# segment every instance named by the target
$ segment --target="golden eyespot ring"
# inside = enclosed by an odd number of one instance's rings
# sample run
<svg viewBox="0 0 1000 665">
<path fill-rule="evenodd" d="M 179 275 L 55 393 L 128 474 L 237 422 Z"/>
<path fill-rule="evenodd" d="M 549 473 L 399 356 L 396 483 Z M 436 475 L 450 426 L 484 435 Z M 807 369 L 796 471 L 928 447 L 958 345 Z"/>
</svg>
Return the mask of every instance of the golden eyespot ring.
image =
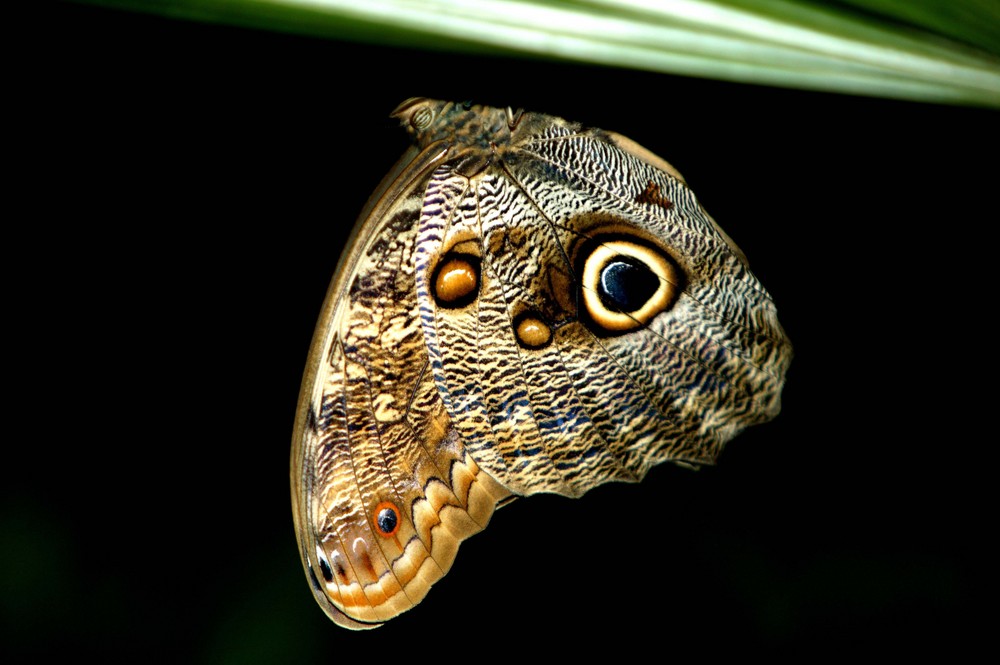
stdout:
<svg viewBox="0 0 1000 665">
<path fill-rule="evenodd" d="M 376 531 L 380 535 L 387 538 L 394 536 L 399 529 L 402 521 L 399 510 L 394 503 L 387 501 L 383 501 L 376 506 L 372 520 Z"/>
<path fill-rule="evenodd" d="M 602 332 L 609 334 L 619 334 L 645 326 L 658 314 L 668 309 L 676 300 L 682 288 L 682 275 L 679 269 L 666 254 L 644 243 L 627 239 L 610 239 L 594 245 L 589 254 L 584 257 L 581 273 L 581 285 L 583 308 L 592 323 Z"/>
</svg>

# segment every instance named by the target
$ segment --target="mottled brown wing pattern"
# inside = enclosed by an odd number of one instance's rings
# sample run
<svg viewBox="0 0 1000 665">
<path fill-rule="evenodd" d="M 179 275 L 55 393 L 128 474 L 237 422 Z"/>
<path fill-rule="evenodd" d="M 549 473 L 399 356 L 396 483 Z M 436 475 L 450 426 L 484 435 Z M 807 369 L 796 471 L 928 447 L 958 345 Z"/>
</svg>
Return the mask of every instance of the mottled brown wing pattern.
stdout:
<svg viewBox="0 0 1000 665">
<path fill-rule="evenodd" d="M 429 371 L 417 313 L 412 261 L 422 190 L 413 195 L 393 191 L 389 217 L 358 240 L 364 244 L 342 289 L 331 289 L 328 327 L 317 333 L 315 375 L 304 386 L 292 462 L 292 495 L 302 556 L 317 600 L 334 621 L 353 628 L 372 627 L 415 605 L 451 565 L 459 542 L 486 525 L 496 504 L 509 493 L 479 469 L 456 436 Z"/>
<path fill-rule="evenodd" d="M 485 526 L 496 506 L 512 496 L 546 491 L 575 497 L 606 481 L 639 481 L 653 465 L 666 461 L 696 465 L 714 463 L 725 443 L 743 428 L 775 417 L 791 352 L 770 297 L 749 270 L 742 254 L 701 207 L 678 173 L 659 158 L 621 136 L 582 128 L 555 117 L 413 99 L 396 110 L 421 152 L 393 177 L 360 225 L 329 295 L 304 381 L 292 457 L 292 490 L 299 544 L 316 598 L 335 622 L 354 628 L 375 626 L 415 605 L 450 567 L 460 542 Z"/>
</svg>

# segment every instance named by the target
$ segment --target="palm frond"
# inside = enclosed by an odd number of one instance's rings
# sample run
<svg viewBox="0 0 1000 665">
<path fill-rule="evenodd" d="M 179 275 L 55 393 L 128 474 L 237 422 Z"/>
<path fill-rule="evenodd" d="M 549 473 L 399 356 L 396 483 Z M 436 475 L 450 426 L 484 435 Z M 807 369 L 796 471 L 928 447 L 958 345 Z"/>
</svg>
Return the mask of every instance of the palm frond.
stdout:
<svg viewBox="0 0 1000 665">
<path fill-rule="evenodd" d="M 845 0 L 822 3 L 806 0 L 356 0 L 78 0 L 86 2 L 177 17 L 393 45 L 558 59 L 734 81 L 945 103 L 1000 107 L 1000 3 L 989 0 Z"/>
</svg>

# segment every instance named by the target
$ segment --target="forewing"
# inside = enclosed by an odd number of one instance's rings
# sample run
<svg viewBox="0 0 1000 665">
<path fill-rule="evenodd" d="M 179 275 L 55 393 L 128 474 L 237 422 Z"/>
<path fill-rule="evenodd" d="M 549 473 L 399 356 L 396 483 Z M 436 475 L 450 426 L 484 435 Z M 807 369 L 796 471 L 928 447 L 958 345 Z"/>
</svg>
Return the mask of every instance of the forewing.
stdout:
<svg viewBox="0 0 1000 665">
<path fill-rule="evenodd" d="M 506 491 L 480 470 L 463 446 L 433 382 L 417 310 L 413 263 L 419 214 L 423 204 L 423 181 L 404 169 L 356 233 L 356 246 L 344 262 L 344 275 L 329 295 L 328 326 L 317 333 L 310 381 L 304 384 L 292 461 L 292 489 L 298 537 L 304 564 L 319 603 L 335 622 L 354 628 L 372 627 L 415 605 L 451 566 L 460 541 L 483 528 Z"/>
</svg>

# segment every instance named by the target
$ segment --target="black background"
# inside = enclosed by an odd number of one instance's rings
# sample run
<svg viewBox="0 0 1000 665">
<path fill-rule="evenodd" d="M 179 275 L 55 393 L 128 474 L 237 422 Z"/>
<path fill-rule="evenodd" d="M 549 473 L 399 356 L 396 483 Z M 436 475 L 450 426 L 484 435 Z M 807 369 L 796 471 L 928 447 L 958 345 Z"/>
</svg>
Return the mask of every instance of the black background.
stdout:
<svg viewBox="0 0 1000 665">
<path fill-rule="evenodd" d="M 786 90 L 574 65 L 394 49 L 163 19 L 67 5 L 12 27 L 27 38 L 8 88 L 6 259 L 9 355 L 11 396 L 0 521 L 3 647 L 19 657 L 84 656 L 183 662 L 338 662 L 346 658 L 510 659 L 653 656 L 662 659 L 759 654 L 962 652 L 986 635 L 987 534 L 995 530 L 994 491 L 984 453 L 994 445 L 994 287 L 998 114 L 994 111 Z M 316 317 L 345 238 L 368 195 L 407 145 L 388 113 L 410 95 L 457 99 L 543 111 L 625 134 L 672 162 L 743 251 L 774 298 L 796 351 L 778 420 L 744 433 L 728 447 L 718 467 L 695 473 L 664 465 L 640 484 L 601 487 L 579 501 L 543 496 L 519 501 L 497 513 L 488 529 L 464 544 L 453 568 L 419 607 L 375 631 L 354 634 L 332 625 L 313 602 L 296 552 L 288 485 L 288 452 L 300 376 Z"/>
</svg>

